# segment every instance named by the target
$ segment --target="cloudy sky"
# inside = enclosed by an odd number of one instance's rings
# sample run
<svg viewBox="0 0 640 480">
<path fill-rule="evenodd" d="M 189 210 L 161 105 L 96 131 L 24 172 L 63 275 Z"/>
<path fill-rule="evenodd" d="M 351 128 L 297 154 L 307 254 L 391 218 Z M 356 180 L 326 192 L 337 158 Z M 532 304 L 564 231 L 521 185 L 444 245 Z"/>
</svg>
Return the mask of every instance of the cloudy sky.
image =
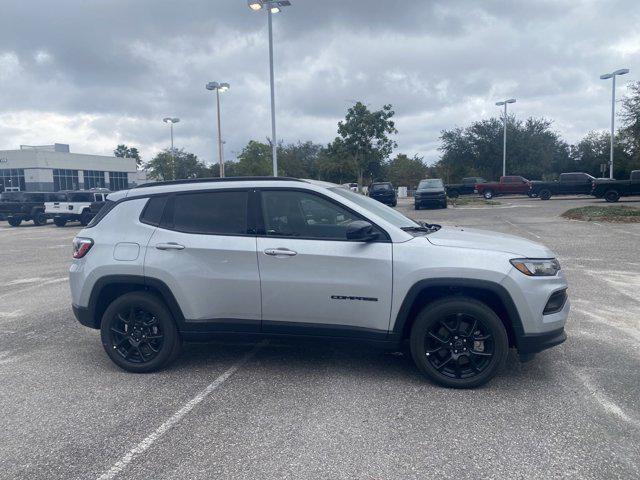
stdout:
<svg viewBox="0 0 640 480">
<path fill-rule="evenodd" d="M 334 139 L 337 122 L 356 99 L 376 108 L 390 102 L 396 111 L 399 151 L 423 156 L 428 163 L 436 161 L 439 131 L 500 114 L 494 101 L 516 96 L 512 112 L 519 116 L 543 116 L 553 120 L 556 129 L 569 141 L 575 141 L 591 129 L 606 129 L 609 121 L 610 83 L 598 79 L 600 74 L 625 66 L 632 72 L 619 80 L 618 96 L 624 93 L 626 82 L 640 79 L 640 3 L 636 0 L 569 1 L 463 0 L 292 0 L 293 5 L 274 17 L 275 60 L 278 137 L 286 142 L 312 140 L 323 144 Z M 215 160 L 215 96 L 204 88 L 206 81 L 228 81 L 232 87 L 222 98 L 225 156 L 233 158 L 250 139 L 264 140 L 270 133 L 266 13 L 249 11 L 245 0 L 0 0 L 0 149 L 12 149 L 21 144 L 70 143 L 73 152 L 109 154 L 119 142 L 138 147 L 146 161 L 168 144 L 168 128 L 161 119 L 168 115 L 182 118 L 176 129 L 176 146 L 192 151 L 207 162 Z"/>
</svg>

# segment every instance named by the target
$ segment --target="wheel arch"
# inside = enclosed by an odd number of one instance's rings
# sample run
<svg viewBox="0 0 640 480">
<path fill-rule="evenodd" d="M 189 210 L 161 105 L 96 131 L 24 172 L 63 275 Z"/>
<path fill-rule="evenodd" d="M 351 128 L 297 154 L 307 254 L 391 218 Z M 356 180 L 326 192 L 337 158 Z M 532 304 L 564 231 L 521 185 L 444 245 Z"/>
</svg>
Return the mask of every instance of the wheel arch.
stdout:
<svg viewBox="0 0 640 480">
<path fill-rule="evenodd" d="M 391 334 L 399 340 L 403 340 L 409 337 L 413 323 L 419 311 L 434 301 L 447 297 L 464 296 L 476 299 L 484 303 L 496 313 L 504 325 L 509 339 L 509 346 L 517 346 L 518 340 L 524 333 L 520 316 L 511 296 L 505 288 L 499 284 L 491 281 L 470 279 L 450 278 L 432 279 L 419 281 L 411 287 L 404 299 L 399 311 Z"/>
<path fill-rule="evenodd" d="M 88 308 L 94 328 L 100 328 L 102 316 L 110 303 L 117 298 L 127 293 L 138 291 L 142 291 L 156 294 L 163 301 L 170 311 L 179 329 L 184 323 L 184 316 L 180 307 L 168 286 L 163 282 L 158 279 L 135 275 L 112 275 L 103 277 L 97 281 L 93 288 L 90 296 Z"/>
</svg>

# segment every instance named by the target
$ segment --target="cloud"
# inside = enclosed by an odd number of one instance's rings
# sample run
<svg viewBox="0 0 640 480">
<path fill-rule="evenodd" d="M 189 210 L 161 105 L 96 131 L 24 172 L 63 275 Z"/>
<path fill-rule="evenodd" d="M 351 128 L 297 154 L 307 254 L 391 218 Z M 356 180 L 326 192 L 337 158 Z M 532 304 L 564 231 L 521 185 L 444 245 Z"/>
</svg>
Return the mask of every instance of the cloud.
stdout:
<svg viewBox="0 0 640 480">
<path fill-rule="evenodd" d="M 640 18 L 640 7 L 636 1 L 552 1 L 506 2 L 497 0 L 473 1 L 292 0 L 293 5 L 274 17 L 275 70 L 278 137 L 288 142 L 310 140 L 326 144 L 336 135 L 336 125 L 354 100 L 362 100 L 374 109 L 391 102 L 396 112 L 398 150 L 436 161 L 439 131 L 500 114 L 494 101 L 513 96 L 519 100 L 510 110 L 519 117 L 540 116 L 554 120 L 554 127 L 571 143 L 590 130 L 608 128 L 610 84 L 599 80 L 599 74 L 625 66 L 632 72 L 620 82 L 619 96 L 638 70 L 638 37 L 635 31 Z M 230 82 L 231 90 L 222 96 L 223 132 L 227 157 L 235 155 L 249 139 L 264 140 L 270 133 L 267 34 L 265 12 L 250 12 L 244 0 L 149 0 L 96 2 L 32 0 L 4 0 L 0 36 L 0 126 L 3 132 L 0 148 L 16 148 L 21 143 L 69 142 L 73 151 L 107 154 L 120 142 L 138 146 L 146 160 L 168 144 L 168 130 L 161 120 L 166 114 L 182 118 L 176 129 L 176 143 L 207 161 L 215 161 L 215 97 L 203 87 L 210 80 Z"/>
</svg>

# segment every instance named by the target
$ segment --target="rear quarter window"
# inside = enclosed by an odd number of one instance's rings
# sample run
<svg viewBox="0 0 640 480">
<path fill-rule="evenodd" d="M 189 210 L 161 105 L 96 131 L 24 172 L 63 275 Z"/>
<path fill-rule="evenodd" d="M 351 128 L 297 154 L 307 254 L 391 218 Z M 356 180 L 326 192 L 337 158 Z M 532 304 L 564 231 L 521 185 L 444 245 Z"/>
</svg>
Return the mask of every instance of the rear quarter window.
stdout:
<svg viewBox="0 0 640 480">
<path fill-rule="evenodd" d="M 160 224 L 163 214 L 167 198 L 167 196 L 150 197 L 141 215 L 140 220 L 143 223 L 155 226 L 157 226 Z"/>
</svg>

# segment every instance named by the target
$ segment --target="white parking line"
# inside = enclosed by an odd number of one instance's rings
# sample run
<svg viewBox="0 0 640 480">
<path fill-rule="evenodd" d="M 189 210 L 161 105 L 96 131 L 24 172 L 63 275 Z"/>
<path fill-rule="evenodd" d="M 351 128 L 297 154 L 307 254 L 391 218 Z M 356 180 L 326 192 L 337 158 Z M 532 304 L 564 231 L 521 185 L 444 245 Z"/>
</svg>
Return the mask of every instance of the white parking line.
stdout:
<svg viewBox="0 0 640 480">
<path fill-rule="evenodd" d="M 539 239 L 542 239 L 542 237 L 521 226 L 513 223 L 503 218 L 503 221 L 529 234 L 534 236 Z"/>
<path fill-rule="evenodd" d="M 97 478 L 100 480 L 110 480 L 123 471 L 127 465 L 131 463 L 135 457 L 143 453 L 147 450 L 165 433 L 178 423 L 187 414 L 227 380 L 258 352 L 257 351 L 267 342 L 262 342 L 256 346 L 236 363 L 218 377 L 202 391 L 188 402 L 154 431 L 129 451 L 108 470 Z"/>
</svg>

